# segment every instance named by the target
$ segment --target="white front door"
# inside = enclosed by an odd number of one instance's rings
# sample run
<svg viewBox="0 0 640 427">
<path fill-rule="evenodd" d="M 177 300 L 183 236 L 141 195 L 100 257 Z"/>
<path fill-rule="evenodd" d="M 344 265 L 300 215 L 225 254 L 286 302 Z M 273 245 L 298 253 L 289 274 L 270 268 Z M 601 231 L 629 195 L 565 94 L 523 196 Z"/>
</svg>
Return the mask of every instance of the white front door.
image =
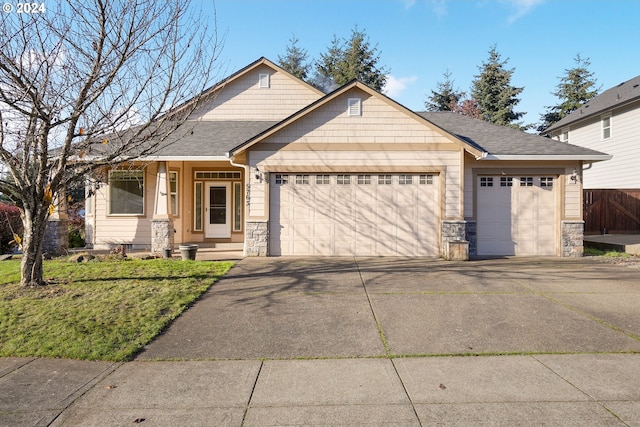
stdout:
<svg viewBox="0 0 640 427">
<path fill-rule="evenodd" d="M 231 235 L 231 222 L 230 218 L 231 206 L 231 187 L 230 183 L 215 182 L 206 184 L 205 199 L 205 238 L 229 238 Z"/>
</svg>

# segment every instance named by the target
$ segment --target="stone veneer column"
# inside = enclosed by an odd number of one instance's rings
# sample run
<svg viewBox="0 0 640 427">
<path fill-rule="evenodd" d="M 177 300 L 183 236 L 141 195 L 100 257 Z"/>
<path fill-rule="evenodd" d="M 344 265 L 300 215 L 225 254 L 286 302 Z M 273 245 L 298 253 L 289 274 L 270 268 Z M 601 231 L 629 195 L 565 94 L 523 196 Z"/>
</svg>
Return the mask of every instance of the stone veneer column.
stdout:
<svg viewBox="0 0 640 427">
<path fill-rule="evenodd" d="M 173 220 L 168 218 L 161 218 L 159 219 L 152 219 L 151 224 L 152 227 L 151 252 L 157 254 L 162 253 L 164 249 L 172 249 L 174 244 L 174 233 Z"/>
<path fill-rule="evenodd" d="M 582 257 L 584 252 L 584 221 L 562 221 L 562 257 Z"/>
<path fill-rule="evenodd" d="M 247 221 L 245 224 L 245 229 L 244 256 L 268 256 L 268 242 L 269 238 L 268 229 L 268 224 L 266 221 L 254 222 Z"/>
<path fill-rule="evenodd" d="M 448 258 L 449 254 L 446 253 L 447 247 L 448 247 L 447 242 L 458 241 L 467 241 L 467 221 L 463 220 L 443 220 L 442 223 L 442 232 L 441 257 Z"/>
</svg>

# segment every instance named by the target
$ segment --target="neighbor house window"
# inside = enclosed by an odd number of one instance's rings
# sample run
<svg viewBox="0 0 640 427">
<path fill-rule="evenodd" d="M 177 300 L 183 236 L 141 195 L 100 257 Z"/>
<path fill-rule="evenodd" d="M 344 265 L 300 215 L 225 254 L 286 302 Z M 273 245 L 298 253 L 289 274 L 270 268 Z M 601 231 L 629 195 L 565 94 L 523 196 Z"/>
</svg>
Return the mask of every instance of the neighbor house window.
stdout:
<svg viewBox="0 0 640 427">
<path fill-rule="evenodd" d="M 611 115 L 607 115 L 609 116 L 604 116 L 601 121 L 602 125 L 602 139 L 609 139 L 611 136 Z"/>
<path fill-rule="evenodd" d="M 109 209 L 109 213 L 113 215 L 144 215 L 144 171 L 140 170 L 112 170 L 109 174 L 109 186 L 110 190 Z"/>
<path fill-rule="evenodd" d="M 170 183 L 170 192 L 171 214 L 174 215 L 178 215 L 178 173 L 174 171 L 169 173 Z"/>
<path fill-rule="evenodd" d="M 348 115 L 351 116 L 360 116 L 361 114 L 361 99 L 359 98 L 348 98 Z"/>
</svg>

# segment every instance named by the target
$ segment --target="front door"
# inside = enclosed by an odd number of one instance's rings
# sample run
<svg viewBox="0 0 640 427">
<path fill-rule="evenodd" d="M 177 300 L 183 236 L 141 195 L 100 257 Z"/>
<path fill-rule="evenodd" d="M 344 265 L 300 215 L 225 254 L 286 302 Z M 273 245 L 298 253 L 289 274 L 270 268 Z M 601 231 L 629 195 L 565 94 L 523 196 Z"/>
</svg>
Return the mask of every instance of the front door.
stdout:
<svg viewBox="0 0 640 427">
<path fill-rule="evenodd" d="M 205 238 L 229 238 L 231 235 L 231 223 L 230 218 L 231 198 L 230 183 L 208 183 L 205 194 Z"/>
</svg>

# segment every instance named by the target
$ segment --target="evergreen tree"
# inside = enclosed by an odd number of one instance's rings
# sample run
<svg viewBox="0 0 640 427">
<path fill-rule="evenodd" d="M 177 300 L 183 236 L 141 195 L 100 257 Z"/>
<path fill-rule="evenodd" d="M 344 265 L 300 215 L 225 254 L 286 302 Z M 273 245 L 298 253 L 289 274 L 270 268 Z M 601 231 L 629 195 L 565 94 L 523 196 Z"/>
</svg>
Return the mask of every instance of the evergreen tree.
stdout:
<svg viewBox="0 0 640 427">
<path fill-rule="evenodd" d="M 463 92 L 453 88 L 453 80 L 451 80 L 451 73 L 448 69 L 443 75 L 445 80 L 437 83 L 437 91 L 431 91 L 431 94 L 425 102 L 425 108 L 429 111 L 455 111 L 463 95 Z"/>
<path fill-rule="evenodd" d="M 572 69 L 565 69 L 565 73 L 556 87 L 556 91 L 551 93 L 559 99 L 559 104 L 546 107 L 547 111 L 541 115 L 541 122 L 537 130 L 541 132 L 566 116 L 599 94 L 594 75 L 588 68 L 590 64 L 589 58 L 583 59 L 578 53 L 574 59 L 575 65 Z"/>
<path fill-rule="evenodd" d="M 520 101 L 518 95 L 525 89 L 512 86 L 511 79 L 514 69 L 505 69 L 508 60 L 501 60 L 501 56 L 494 45 L 489 52 L 489 59 L 479 67 L 480 73 L 473 82 L 471 96 L 477 103 L 482 119 L 495 124 L 522 129 L 527 128 L 517 121 L 526 113 L 513 111 L 515 107 Z"/>
<path fill-rule="evenodd" d="M 350 39 L 339 40 L 335 35 L 327 52 L 320 55 L 320 60 L 316 62 L 316 74 L 314 78 L 314 83 L 326 91 L 345 84 L 352 80 L 357 79 L 377 91 L 381 91 L 386 82 L 387 69 L 379 66 L 380 56 L 377 46 L 371 47 L 368 37 L 364 31 L 359 31 L 357 27 L 352 30 Z M 329 88 L 328 82 L 333 84 Z"/>
<path fill-rule="evenodd" d="M 297 46 L 298 40 L 294 34 L 290 40 L 289 38 L 289 44 L 286 49 L 286 56 L 278 56 L 278 64 L 284 69 L 302 80 L 306 80 L 308 76 L 310 66 L 307 62 L 308 55 L 306 50 L 302 49 Z"/>
</svg>

